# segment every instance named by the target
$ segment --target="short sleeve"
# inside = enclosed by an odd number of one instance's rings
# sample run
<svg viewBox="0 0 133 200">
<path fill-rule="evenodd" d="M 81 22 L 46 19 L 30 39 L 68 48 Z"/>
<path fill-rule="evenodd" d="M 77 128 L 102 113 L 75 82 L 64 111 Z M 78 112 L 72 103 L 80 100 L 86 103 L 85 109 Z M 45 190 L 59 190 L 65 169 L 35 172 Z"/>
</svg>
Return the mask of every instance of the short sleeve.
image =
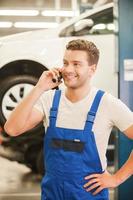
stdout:
<svg viewBox="0 0 133 200">
<path fill-rule="evenodd" d="M 34 104 L 34 108 L 35 108 L 39 111 L 44 115 L 45 115 L 43 105 L 42 98 L 40 97 L 37 101 L 35 105 Z"/>
<path fill-rule="evenodd" d="M 41 96 L 37 101 L 35 105 L 34 104 L 34 108 L 41 112 L 42 113 L 44 117 L 43 119 L 43 123 L 45 128 L 49 125 L 49 115 L 50 109 L 52 106 L 53 99 L 55 91 L 56 90 L 49 90 L 45 92 L 41 95 Z"/>
<path fill-rule="evenodd" d="M 111 95 L 110 96 L 109 104 L 109 109 L 111 120 L 114 126 L 116 126 L 119 130 L 123 132 L 124 131 L 132 125 L 133 125 L 133 113 L 121 100 L 116 98 Z"/>
</svg>

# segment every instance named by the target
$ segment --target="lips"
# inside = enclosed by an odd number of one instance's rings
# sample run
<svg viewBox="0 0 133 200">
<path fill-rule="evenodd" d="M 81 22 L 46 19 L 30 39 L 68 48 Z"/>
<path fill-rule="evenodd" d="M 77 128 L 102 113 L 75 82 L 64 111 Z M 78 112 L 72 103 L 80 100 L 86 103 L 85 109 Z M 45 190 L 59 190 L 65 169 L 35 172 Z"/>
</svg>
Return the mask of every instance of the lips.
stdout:
<svg viewBox="0 0 133 200">
<path fill-rule="evenodd" d="M 70 80 L 74 79 L 78 77 L 77 75 L 64 75 L 64 78 L 68 80 Z"/>
</svg>

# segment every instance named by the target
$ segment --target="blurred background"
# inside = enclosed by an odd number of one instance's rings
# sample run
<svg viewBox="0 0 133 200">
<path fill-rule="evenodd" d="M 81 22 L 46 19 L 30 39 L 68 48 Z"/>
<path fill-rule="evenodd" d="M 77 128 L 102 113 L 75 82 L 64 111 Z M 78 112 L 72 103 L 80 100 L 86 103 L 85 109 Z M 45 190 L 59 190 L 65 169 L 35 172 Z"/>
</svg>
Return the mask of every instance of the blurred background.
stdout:
<svg viewBox="0 0 133 200">
<path fill-rule="evenodd" d="M 132 17 L 131 11 L 133 7 L 132 0 L 126 2 L 107 0 L 15 0 L 0 0 L 0 170 L 0 200 L 40 200 L 40 185 L 42 177 L 45 173 L 45 167 L 43 164 L 43 157 L 42 152 L 45 129 L 41 123 L 33 129 L 18 137 L 9 137 L 2 127 L 12 111 L 25 96 L 26 96 L 36 83 L 42 72 L 57 64 L 61 65 L 63 52 L 65 45 L 69 40 L 80 37 L 94 41 L 101 51 L 101 57 L 99 63 L 99 68 L 95 79 L 93 80 L 95 85 L 109 92 L 115 96 L 121 98 L 133 111 L 132 91 L 133 71 L 132 48 L 133 44 L 132 39 Z M 121 136 L 116 128 L 113 128 L 110 138 L 107 151 L 108 169 L 112 174 L 120 167 L 127 158 L 132 148 L 133 144 Z M 110 188 L 110 200 L 132 200 L 133 190 L 133 179 L 131 178 L 125 185 L 115 190 Z M 105 79 L 109 73 L 109 78 Z M 128 16 L 127 9 L 130 14 Z M 127 47 L 126 51 L 122 51 Z"/>
<path fill-rule="evenodd" d="M 0 3 L 0 36 L 3 36 L 11 34 L 18 33 L 25 31 L 33 30 L 41 28 L 53 28 L 57 26 L 57 24 L 58 24 L 73 17 L 78 15 L 86 10 L 94 8 L 92 7 L 94 6 L 98 6 L 106 3 L 113 2 L 110 0 L 97 0 L 99 1 L 93 0 L 47 0 L 1 0 Z"/>
</svg>

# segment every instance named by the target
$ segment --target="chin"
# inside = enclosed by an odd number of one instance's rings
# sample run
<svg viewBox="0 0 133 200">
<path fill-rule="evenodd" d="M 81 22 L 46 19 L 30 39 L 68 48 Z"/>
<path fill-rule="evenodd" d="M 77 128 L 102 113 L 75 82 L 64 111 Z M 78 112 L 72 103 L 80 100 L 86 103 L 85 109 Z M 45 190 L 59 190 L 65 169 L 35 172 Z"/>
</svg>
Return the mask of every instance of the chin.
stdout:
<svg viewBox="0 0 133 200">
<path fill-rule="evenodd" d="M 66 87 L 71 89 L 75 89 L 79 87 L 75 84 L 65 84 Z"/>
</svg>

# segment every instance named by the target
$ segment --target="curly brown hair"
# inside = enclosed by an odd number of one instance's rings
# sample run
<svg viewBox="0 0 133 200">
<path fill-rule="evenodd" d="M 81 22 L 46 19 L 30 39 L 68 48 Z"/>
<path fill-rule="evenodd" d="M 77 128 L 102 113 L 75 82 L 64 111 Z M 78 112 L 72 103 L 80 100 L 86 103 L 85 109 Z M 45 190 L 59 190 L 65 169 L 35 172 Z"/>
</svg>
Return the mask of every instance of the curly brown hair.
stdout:
<svg viewBox="0 0 133 200">
<path fill-rule="evenodd" d="M 92 42 L 87 40 L 79 39 L 75 39 L 77 40 L 73 40 L 69 42 L 66 46 L 66 49 L 69 50 L 79 50 L 87 52 L 88 57 L 88 61 L 89 65 L 97 64 L 95 65 L 97 65 L 99 58 L 99 51 L 95 44 Z"/>
</svg>

